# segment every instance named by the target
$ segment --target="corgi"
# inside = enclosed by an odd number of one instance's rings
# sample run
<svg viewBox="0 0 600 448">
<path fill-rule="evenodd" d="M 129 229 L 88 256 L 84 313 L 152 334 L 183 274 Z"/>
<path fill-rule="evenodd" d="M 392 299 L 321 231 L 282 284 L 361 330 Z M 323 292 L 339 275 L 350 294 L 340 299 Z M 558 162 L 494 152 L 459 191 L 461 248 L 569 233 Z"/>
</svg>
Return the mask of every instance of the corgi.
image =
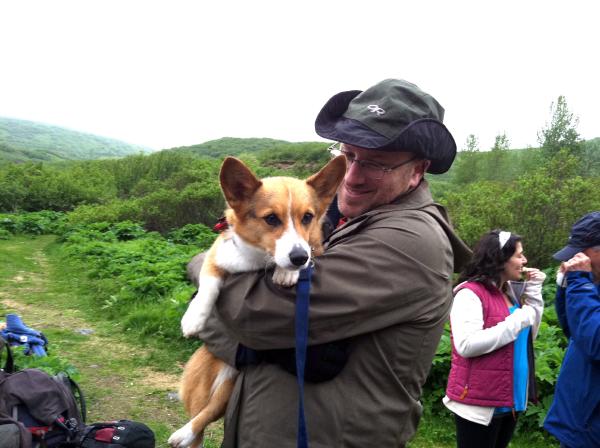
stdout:
<svg viewBox="0 0 600 448">
<path fill-rule="evenodd" d="M 203 329 L 217 299 L 224 280 L 227 274 L 260 270 L 274 265 L 273 283 L 287 287 L 296 285 L 300 270 L 308 267 L 313 257 L 322 253 L 321 221 L 346 172 L 346 157 L 342 155 L 331 160 L 318 172 L 305 180 L 288 177 L 277 177 L 257 178 L 245 164 L 236 158 L 226 157 L 220 171 L 220 185 L 228 206 L 225 214 L 228 225 L 227 230 L 220 234 L 206 254 L 199 276 L 199 289 L 181 320 L 182 333 L 187 337 L 194 336 Z M 193 355 L 184 368 L 180 390 L 180 397 L 191 420 L 172 434 L 168 440 L 169 445 L 174 448 L 202 447 L 203 433 L 207 425 L 223 416 L 238 371 L 215 357 L 202 346 Z"/>
</svg>

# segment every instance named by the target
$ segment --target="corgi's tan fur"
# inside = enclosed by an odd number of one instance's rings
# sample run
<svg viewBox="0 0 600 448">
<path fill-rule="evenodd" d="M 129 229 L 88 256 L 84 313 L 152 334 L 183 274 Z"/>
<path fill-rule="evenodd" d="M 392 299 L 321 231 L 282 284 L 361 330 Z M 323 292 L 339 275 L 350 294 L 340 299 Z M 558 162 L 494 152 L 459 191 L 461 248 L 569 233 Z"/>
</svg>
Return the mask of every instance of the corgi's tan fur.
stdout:
<svg viewBox="0 0 600 448">
<path fill-rule="evenodd" d="M 199 275 L 199 291 L 191 302 L 181 321 L 183 335 L 187 337 L 193 336 L 202 330 L 218 296 L 224 278 L 230 273 L 253 271 L 274 265 L 273 282 L 283 286 L 292 286 L 297 282 L 300 270 L 308 266 L 312 256 L 321 254 L 321 221 L 343 178 L 346 170 L 345 155 L 334 158 L 317 173 L 305 180 L 288 177 L 274 177 L 259 179 L 239 160 L 232 157 L 225 158 L 220 173 L 220 184 L 228 206 L 226 216 L 229 228 L 217 238 L 207 253 Z M 168 443 L 175 448 L 201 447 L 205 427 L 223 415 L 238 372 L 202 347 L 190 359 L 184 369 L 180 391 L 180 396 L 187 412 L 193 419 L 170 436 Z"/>
</svg>

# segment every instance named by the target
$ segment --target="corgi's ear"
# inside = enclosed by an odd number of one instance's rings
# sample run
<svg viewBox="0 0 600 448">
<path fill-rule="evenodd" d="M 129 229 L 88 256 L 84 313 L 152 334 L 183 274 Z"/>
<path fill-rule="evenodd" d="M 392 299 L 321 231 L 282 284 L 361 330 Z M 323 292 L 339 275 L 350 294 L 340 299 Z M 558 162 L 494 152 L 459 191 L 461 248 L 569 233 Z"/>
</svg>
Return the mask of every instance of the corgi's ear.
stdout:
<svg viewBox="0 0 600 448">
<path fill-rule="evenodd" d="M 344 155 L 340 155 L 330 161 L 318 172 L 307 179 L 306 183 L 316 190 L 317 195 L 324 205 L 323 209 L 329 205 L 336 193 L 339 186 L 344 178 L 346 171 L 346 159 Z"/>
<path fill-rule="evenodd" d="M 231 208 L 235 209 L 241 204 L 247 202 L 262 184 L 262 183 L 250 170 L 243 162 L 236 158 L 232 157 L 226 157 L 222 165 L 220 172 L 220 184 L 226 200 L 228 204 Z"/>
</svg>

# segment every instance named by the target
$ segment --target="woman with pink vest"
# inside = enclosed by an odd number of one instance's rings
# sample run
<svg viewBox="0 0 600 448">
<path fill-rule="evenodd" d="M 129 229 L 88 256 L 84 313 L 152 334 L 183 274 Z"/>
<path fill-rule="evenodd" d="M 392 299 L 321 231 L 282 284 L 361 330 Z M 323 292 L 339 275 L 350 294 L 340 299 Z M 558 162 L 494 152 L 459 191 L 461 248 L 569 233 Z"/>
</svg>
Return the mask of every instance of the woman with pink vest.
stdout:
<svg viewBox="0 0 600 448">
<path fill-rule="evenodd" d="M 521 237 L 506 231 L 495 230 L 484 235 L 475 247 L 472 260 L 460 276 L 459 283 L 454 290 L 455 295 L 450 317 L 452 345 L 452 361 L 444 403 L 455 415 L 458 448 L 503 448 L 507 446 L 514 432 L 518 413 L 524 411 L 528 400 L 535 400 L 535 377 L 533 367 L 533 340 L 537 334 L 543 311 L 542 286 L 546 274 L 537 269 L 523 267 L 527 262 L 523 252 Z M 520 281 L 524 275 L 526 282 Z"/>
</svg>

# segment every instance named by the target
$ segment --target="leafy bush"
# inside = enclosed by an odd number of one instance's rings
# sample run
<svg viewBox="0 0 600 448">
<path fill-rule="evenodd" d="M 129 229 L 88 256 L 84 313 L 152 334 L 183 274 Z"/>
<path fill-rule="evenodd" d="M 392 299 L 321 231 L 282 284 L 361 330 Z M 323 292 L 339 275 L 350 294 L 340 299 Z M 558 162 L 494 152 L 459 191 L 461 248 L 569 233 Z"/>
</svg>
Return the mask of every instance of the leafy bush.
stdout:
<svg viewBox="0 0 600 448">
<path fill-rule="evenodd" d="M 181 338 L 179 322 L 194 289 L 186 279 L 186 265 L 194 255 L 210 246 L 216 235 L 203 225 L 190 225 L 171 233 L 171 239 L 166 239 L 154 232 L 145 232 L 136 224 L 128 221 L 120 223 L 104 222 L 74 226 L 62 236 L 64 259 L 76 269 L 86 271 L 88 286 L 93 293 L 96 308 L 104 310 L 102 315 L 119 321 L 123 330 L 143 336 L 152 334 L 154 339 L 163 339 L 170 342 L 178 341 L 185 347 L 187 343 Z M 189 244 L 178 244 L 183 241 Z"/>
<path fill-rule="evenodd" d="M 181 228 L 171 231 L 167 236 L 168 240 L 176 244 L 191 245 L 195 245 L 203 247 L 207 247 L 211 245 L 216 238 L 216 234 L 208 227 L 202 224 L 187 224 Z"/>
<path fill-rule="evenodd" d="M 0 214 L 0 229 L 13 234 L 19 234 L 36 235 L 60 233 L 65 228 L 66 216 L 63 212 L 45 211 L 36 212 L 17 214 Z"/>
<path fill-rule="evenodd" d="M 42 370 L 51 375 L 55 375 L 61 372 L 65 372 L 75 380 L 79 380 L 79 373 L 75 366 L 71 364 L 52 352 L 48 352 L 48 355 L 43 357 L 27 355 L 24 354 L 24 346 L 13 346 L 12 350 L 14 357 L 14 362 L 16 370 L 22 370 L 28 368 L 34 368 Z"/>
<path fill-rule="evenodd" d="M 579 161 L 572 155 L 565 151 L 560 151 L 553 159 L 540 162 L 538 169 L 510 183 L 482 181 L 471 183 L 446 195 L 445 200 L 457 231 L 468 244 L 472 245 L 486 232 L 497 227 L 520 234 L 523 238 L 525 250 L 530 265 L 539 266 L 547 266 L 553 262 L 551 255 L 565 244 L 571 226 L 578 218 L 591 211 L 600 209 L 600 196 L 589 193 L 600 189 L 600 178 L 585 178 L 578 176 Z"/>
<path fill-rule="evenodd" d="M 118 241 L 127 241 L 135 239 L 140 238 L 145 235 L 145 231 L 142 226 L 136 223 L 129 221 L 123 221 L 125 222 L 120 222 L 113 225 L 112 229 Z"/>
</svg>

